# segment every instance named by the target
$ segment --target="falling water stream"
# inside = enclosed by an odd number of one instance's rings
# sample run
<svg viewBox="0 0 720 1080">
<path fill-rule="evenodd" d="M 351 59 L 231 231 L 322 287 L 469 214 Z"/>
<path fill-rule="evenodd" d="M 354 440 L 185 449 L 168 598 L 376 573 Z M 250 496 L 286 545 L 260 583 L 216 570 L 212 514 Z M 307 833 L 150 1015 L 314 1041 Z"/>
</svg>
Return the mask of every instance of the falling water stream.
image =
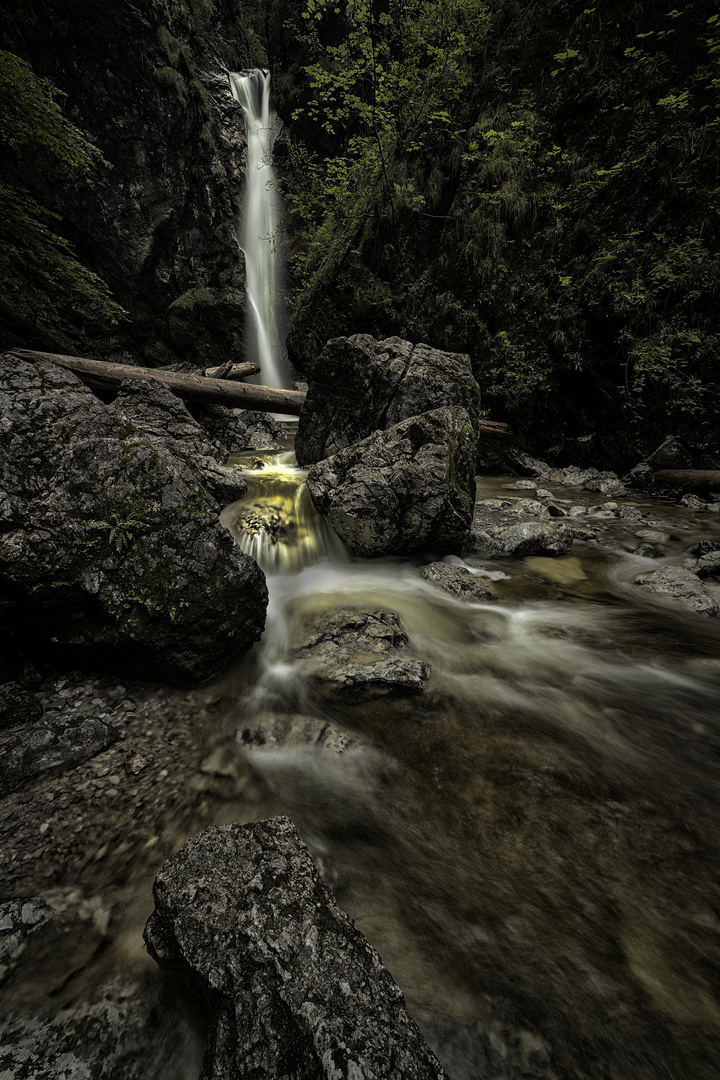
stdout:
<svg viewBox="0 0 720 1080">
<path fill-rule="evenodd" d="M 127 900 L 103 962 L 124 965 L 142 952 L 141 929 L 151 905 L 149 886 L 160 858 L 204 826 L 287 814 L 293 819 L 337 898 L 376 948 L 402 988 L 411 1012 L 453 1080 L 716 1080 L 720 1049 L 720 890 L 719 886 L 720 628 L 717 623 L 659 602 L 630 584 L 636 569 L 680 561 L 700 536 L 720 540 L 718 516 L 631 500 L 666 529 L 661 558 L 653 561 L 623 550 L 637 525 L 614 521 L 613 548 L 578 542 L 558 559 L 467 560 L 466 564 L 495 594 L 491 602 L 457 600 L 420 576 L 421 559 L 352 558 L 314 513 L 289 445 L 285 449 L 239 455 L 231 460 L 246 473 L 248 495 L 224 511 L 224 522 L 267 571 L 270 598 L 266 634 L 247 660 L 206 693 L 219 703 L 176 751 L 194 778 L 179 787 L 156 773 L 159 796 L 167 785 L 166 831 L 155 847 L 137 843 L 130 871 L 107 869 L 108 857 L 87 863 L 80 876 L 84 890 L 101 894 L 129 874 Z M 323 677 L 313 653 L 313 626 L 337 610 L 394 612 L 410 638 L 406 653 L 431 667 L 424 691 L 412 697 L 378 692 L 356 702 Z M 199 1057 L 167 1039 L 147 1075 L 164 1079 L 197 1076 Z M 500 477 L 483 484 L 488 494 L 499 493 L 513 480 Z M 123 826 L 128 838 L 143 827 L 135 817 Z M 161 978 L 148 960 L 145 978 Z"/>
<path fill-rule="evenodd" d="M 259 381 L 274 388 L 289 386 L 289 368 L 285 354 L 284 313 L 281 285 L 281 257 L 279 249 L 279 195 L 274 184 L 276 178 L 272 162 L 272 154 L 275 131 L 270 105 L 270 74 L 267 70 L 256 69 L 248 74 L 229 73 L 232 94 L 244 110 L 247 136 L 247 185 L 244 206 L 239 224 L 239 241 L 245 256 L 247 297 L 250 314 L 246 347 L 246 360 L 259 363 L 261 369 Z"/>
</svg>

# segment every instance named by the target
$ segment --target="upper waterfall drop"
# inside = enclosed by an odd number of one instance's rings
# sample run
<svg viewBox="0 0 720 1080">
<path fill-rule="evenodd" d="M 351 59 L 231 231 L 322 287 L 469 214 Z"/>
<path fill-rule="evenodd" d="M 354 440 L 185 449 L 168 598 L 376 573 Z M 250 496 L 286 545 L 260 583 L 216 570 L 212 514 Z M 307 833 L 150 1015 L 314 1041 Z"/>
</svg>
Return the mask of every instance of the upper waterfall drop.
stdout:
<svg viewBox="0 0 720 1080">
<path fill-rule="evenodd" d="M 251 316 L 246 337 L 246 359 L 260 364 L 261 370 L 258 381 L 265 385 L 288 388 L 291 384 L 289 365 L 286 358 L 283 302 L 281 292 L 282 262 L 279 244 L 279 195 L 272 182 L 276 179 L 272 163 L 272 152 L 275 134 L 270 106 L 270 72 L 255 68 L 250 74 L 228 73 L 232 94 L 244 110 L 247 136 L 247 188 L 244 209 L 239 222 L 239 243 L 245 255 L 248 304 Z"/>
</svg>

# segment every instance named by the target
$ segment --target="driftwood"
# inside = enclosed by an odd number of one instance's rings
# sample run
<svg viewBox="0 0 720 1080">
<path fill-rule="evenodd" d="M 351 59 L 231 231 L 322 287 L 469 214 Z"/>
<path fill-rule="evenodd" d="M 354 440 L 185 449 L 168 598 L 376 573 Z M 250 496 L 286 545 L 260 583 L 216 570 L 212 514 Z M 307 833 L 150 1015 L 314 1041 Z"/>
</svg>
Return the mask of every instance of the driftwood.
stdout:
<svg viewBox="0 0 720 1080">
<path fill-rule="evenodd" d="M 653 487 L 669 488 L 681 490 L 685 492 L 720 492 L 720 470 L 700 470 L 690 469 L 684 470 L 666 469 L 654 472 L 651 479 Z"/>
<path fill-rule="evenodd" d="M 30 350 L 14 349 L 11 354 L 30 361 L 45 360 L 71 370 L 84 382 L 91 387 L 103 389 L 117 388 L 123 380 L 154 379 L 166 385 L 171 392 L 183 399 L 208 404 L 217 404 L 254 411 L 269 411 L 284 414 L 299 415 L 306 396 L 304 392 L 254 385 L 250 385 L 193 375 L 111 363 L 83 358 Z"/>
<path fill-rule="evenodd" d="M 478 433 L 480 437 L 496 439 L 507 439 L 513 437 L 513 432 L 509 425 L 503 422 L 493 421 L 481 418 L 478 422 Z"/>
<path fill-rule="evenodd" d="M 249 362 L 236 364 L 228 360 L 225 364 L 211 368 L 193 370 L 190 374 L 205 377 L 231 381 L 240 381 L 243 379 L 260 373 L 260 365 Z"/>
</svg>

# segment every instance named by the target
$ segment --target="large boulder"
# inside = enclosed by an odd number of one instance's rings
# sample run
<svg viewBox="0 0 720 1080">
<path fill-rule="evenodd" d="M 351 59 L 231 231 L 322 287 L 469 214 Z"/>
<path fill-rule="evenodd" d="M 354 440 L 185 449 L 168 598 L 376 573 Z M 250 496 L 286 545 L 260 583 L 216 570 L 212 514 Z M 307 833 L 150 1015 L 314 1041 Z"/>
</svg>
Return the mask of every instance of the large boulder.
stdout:
<svg viewBox="0 0 720 1080">
<path fill-rule="evenodd" d="M 226 1080 L 237 1076 L 287 1080 L 352 1080 L 374 1077 L 386 1080 L 439 1080 L 444 1073 L 405 1010 L 403 996 L 378 956 L 326 888 L 291 820 L 283 819 L 209 829 L 191 840 L 162 866 L 154 885 L 155 909 L 144 932 L 149 951 L 162 967 L 182 974 L 210 1006 L 210 1029 L 201 1080 Z"/>
<path fill-rule="evenodd" d="M 473 376 L 469 356 L 443 352 L 422 344 L 414 345 L 395 336 L 379 342 L 368 334 L 353 337 L 332 339 L 307 369 L 309 383 L 306 401 L 301 412 L 295 445 L 297 460 L 302 464 L 313 464 L 362 440 L 375 431 L 391 427 L 410 417 L 444 406 L 463 407 L 473 421 L 478 418 L 480 409 L 480 390 Z"/>
<path fill-rule="evenodd" d="M 473 515 L 475 434 L 471 419 L 465 409 L 445 407 L 426 412 L 373 435 L 312 466 L 306 481 L 315 507 L 354 553 L 368 557 L 391 553 L 404 554 L 430 548 L 457 551 L 467 539 Z"/>
<path fill-rule="evenodd" d="M 46 362 L 30 364 L 11 356 L 0 358 L 0 622 L 25 642 L 52 646 L 77 662 L 98 663 L 161 679 L 202 679 L 217 673 L 237 651 L 258 639 L 263 629 L 267 594 L 263 575 L 253 560 L 241 553 L 217 518 L 222 504 L 238 498 L 247 490 L 236 470 L 223 468 L 212 456 L 213 446 L 179 400 L 156 382 L 125 383 L 112 405 L 104 405 L 71 373 Z"/>
</svg>

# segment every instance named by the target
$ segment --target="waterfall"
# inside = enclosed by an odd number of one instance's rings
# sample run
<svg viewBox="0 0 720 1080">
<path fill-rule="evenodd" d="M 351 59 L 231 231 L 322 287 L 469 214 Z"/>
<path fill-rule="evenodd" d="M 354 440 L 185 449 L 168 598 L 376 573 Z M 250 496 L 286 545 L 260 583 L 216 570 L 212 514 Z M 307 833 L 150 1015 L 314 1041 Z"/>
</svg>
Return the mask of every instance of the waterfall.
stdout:
<svg viewBox="0 0 720 1080">
<path fill-rule="evenodd" d="M 281 290 L 281 257 L 279 249 L 279 196 L 272 182 L 275 178 L 272 162 L 274 135 L 270 106 L 270 74 L 267 70 L 256 69 L 248 74 L 229 73 L 230 86 L 234 97 L 244 109 L 247 135 L 247 162 L 248 178 L 244 210 L 239 223 L 239 242 L 245 256 L 247 298 L 251 316 L 246 339 L 246 359 L 260 364 L 261 370 L 258 381 L 264 385 L 286 387 L 290 385 L 289 368 L 285 355 L 285 340 Z"/>
</svg>

